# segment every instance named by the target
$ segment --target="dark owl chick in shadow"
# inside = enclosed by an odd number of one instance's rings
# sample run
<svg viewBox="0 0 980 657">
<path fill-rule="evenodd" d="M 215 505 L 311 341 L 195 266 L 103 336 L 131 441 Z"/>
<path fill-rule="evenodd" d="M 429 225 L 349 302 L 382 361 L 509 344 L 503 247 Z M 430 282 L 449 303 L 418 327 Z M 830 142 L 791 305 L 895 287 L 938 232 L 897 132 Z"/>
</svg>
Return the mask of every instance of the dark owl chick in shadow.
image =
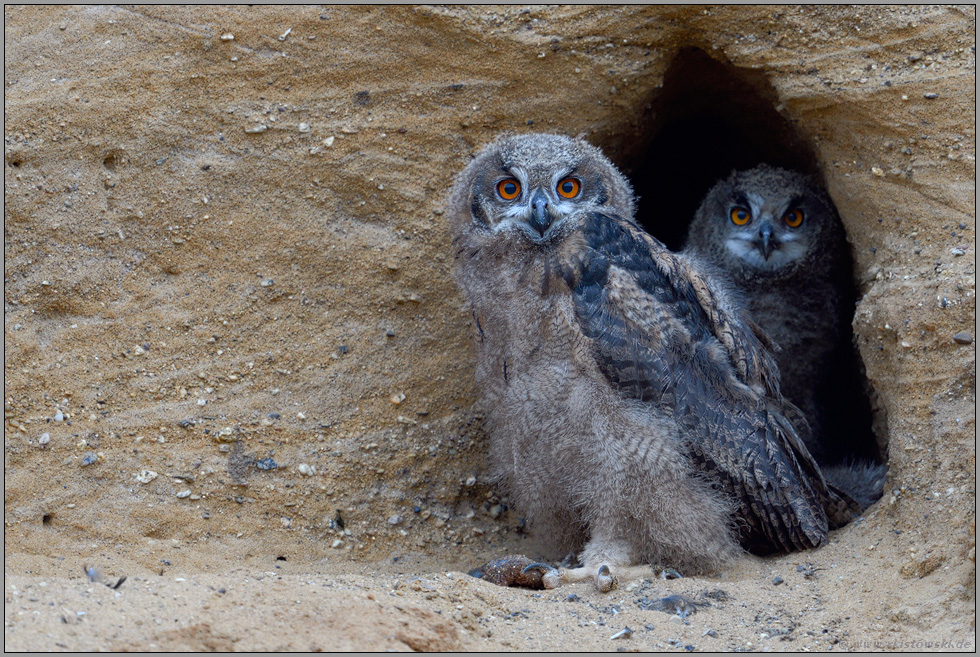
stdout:
<svg viewBox="0 0 980 657">
<path fill-rule="evenodd" d="M 603 591 L 638 564 L 668 565 L 686 573 L 715 571 L 739 554 L 739 545 L 760 554 L 818 547 L 826 542 L 828 530 L 848 522 L 859 509 L 854 501 L 830 489 L 786 414 L 796 412 L 779 394 L 777 367 L 767 338 L 746 316 L 724 287 L 710 279 L 694 259 L 672 253 L 634 223 L 634 197 L 627 181 L 596 147 L 558 135 L 507 136 L 485 148 L 458 176 L 448 204 L 455 256 L 455 276 L 473 313 L 477 357 L 476 376 L 490 440 L 490 451 L 496 476 L 535 533 L 550 538 L 555 555 L 579 548 L 582 568 L 545 572 L 544 586 L 591 577 Z"/>
<path fill-rule="evenodd" d="M 719 182 L 707 193 L 690 226 L 684 253 L 709 263 L 733 286 L 752 317 L 779 347 L 777 356 L 782 394 L 800 409 L 811 427 L 805 443 L 813 456 L 825 467 L 825 475 L 868 506 L 881 495 L 885 469 L 877 463 L 878 451 L 871 429 L 871 416 L 852 342 L 851 322 L 856 298 L 847 243 L 839 216 L 827 193 L 808 176 L 762 164 L 750 170 L 737 172 Z"/>
</svg>

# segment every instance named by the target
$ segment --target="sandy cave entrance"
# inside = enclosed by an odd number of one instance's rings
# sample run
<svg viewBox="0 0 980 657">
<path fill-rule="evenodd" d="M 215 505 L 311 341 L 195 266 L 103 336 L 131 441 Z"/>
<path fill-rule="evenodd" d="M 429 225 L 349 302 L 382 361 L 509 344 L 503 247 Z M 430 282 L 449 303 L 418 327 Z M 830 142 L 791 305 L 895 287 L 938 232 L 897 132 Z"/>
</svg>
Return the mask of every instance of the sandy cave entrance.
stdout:
<svg viewBox="0 0 980 657">
<path fill-rule="evenodd" d="M 821 163 L 808 141 L 781 112 L 780 101 L 764 71 L 744 69 L 715 59 L 697 47 L 679 49 L 664 75 L 662 86 L 651 94 L 645 119 L 648 147 L 631 163 L 625 163 L 639 199 L 637 217 L 640 224 L 674 251 L 683 248 L 690 221 L 702 199 L 715 182 L 735 170 L 747 169 L 763 163 L 804 172 L 822 181 Z M 887 451 L 887 424 L 883 408 L 873 402 L 877 395 L 864 373 L 864 366 L 856 347 L 849 351 L 849 361 L 832 365 L 846 388 L 853 394 L 854 401 L 844 401 L 826 435 L 844 437 L 828 456 L 833 463 L 858 460 L 884 462 Z M 847 262 L 853 276 L 853 257 L 847 252 Z M 854 302 L 860 301 L 860 292 L 855 282 Z M 849 327 L 853 319 L 853 310 L 845 319 Z"/>
</svg>

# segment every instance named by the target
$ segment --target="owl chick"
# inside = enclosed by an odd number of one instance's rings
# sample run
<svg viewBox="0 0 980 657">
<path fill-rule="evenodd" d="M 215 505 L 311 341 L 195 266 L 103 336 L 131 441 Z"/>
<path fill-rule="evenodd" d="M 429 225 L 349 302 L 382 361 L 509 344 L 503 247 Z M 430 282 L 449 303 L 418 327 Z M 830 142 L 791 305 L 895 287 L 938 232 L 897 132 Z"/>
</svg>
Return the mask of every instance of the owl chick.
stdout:
<svg viewBox="0 0 980 657">
<path fill-rule="evenodd" d="M 872 459 L 878 455 L 870 431 L 870 412 L 862 392 L 852 350 L 850 325 L 855 298 L 843 226 L 828 195 L 805 175 L 761 164 L 750 170 L 734 173 L 711 188 L 697 211 L 689 229 L 685 252 L 712 263 L 741 295 L 752 319 L 781 347 L 777 355 L 782 393 L 803 412 L 812 429 L 806 445 L 819 462 L 835 463 L 848 458 Z"/>
<path fill-rule="evenodd" d="M 789 421 L 778 388 L 778 374 L 767 339 L 720 287 L 702 273 L 694 260 L 673 254 L 633 222 L 634 198 L 628 182 L 596 147 L 560 135 L 505 136 L 482 150 L 457 178 L 448 203 L 455 253 L 455 276 L 473 312 L 477 353 L 476 378 L 486 416 L 492 462 L 501 484 L 537 534 L 549 538 L 556 553 L 581 548 L 582 568 L 546 573 L 545 586 L 592 577 L 603 590 L 635 564 L 663 564 L 694 573 L 717 570 L 745 548 L 761 553 L 811 548 L 825 543 L 828 529 L 846 523 L 856 511 L 854 502 L 830 489 Z"/>
</svg>

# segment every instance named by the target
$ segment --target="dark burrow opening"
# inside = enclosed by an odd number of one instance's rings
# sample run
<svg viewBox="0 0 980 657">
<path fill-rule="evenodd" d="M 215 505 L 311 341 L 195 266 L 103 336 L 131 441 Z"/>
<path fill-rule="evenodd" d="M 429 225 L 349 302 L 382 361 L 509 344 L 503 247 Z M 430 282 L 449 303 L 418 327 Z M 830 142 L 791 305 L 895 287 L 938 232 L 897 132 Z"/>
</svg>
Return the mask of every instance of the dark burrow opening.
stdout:
<svg viewBox="0 0 980 657">
<path fill-rule="evenodd" d="M 683 249 L 690 221 L 710 187 L 735 170 L 746 170 L 763 163 L 808 174 L 822 182 L 818 158 L 807 141 L 780 111 L 778 95 L 763 71 L 744 69 L 719 61 L 697 47 L 680 50 L 664 75 L 663 84 L 650 101 L 646 124 L 652 139 L 638 161 L 633 163 L 631 179 L 639 199 L 637 219 L 644 228 L 674 251 Z M 842 343 L 852 347 L 840 350 L 842 354 L 827 365 L 829 374 L 821 384 L 820 396 L 830 421 L 820 431 L 828 448 L 823 462 L 835 463 L 858 460 L 884 461 L 885 443 L 883 410 L 872 411 L 873 390 L 868 382 L 850 330 L 857 294 L 856 284 L 842 321 L 847 328 Z M 850 280 L 854 280 L 852 258 L 848 251 L 845 258 Z"/>
</svg>

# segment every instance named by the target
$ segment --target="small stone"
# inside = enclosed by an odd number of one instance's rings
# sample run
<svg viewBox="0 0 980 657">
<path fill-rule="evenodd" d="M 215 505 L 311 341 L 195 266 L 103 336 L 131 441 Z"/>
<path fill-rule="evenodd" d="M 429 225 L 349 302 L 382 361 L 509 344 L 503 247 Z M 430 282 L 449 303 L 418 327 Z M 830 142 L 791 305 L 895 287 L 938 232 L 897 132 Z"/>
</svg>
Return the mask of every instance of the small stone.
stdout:
<svg viewBox="0 0 980 657">
<path fill-rule="evenodd" d="M 387 329 L 386 332 L 386 336 L 389 337 L 394 337 L 395 335 L 395 331 L 391 329 Z"/>
<path fill-rule="evenodd" d="M 226 443 L 233 442 L 235 441 L 234 434 L 234 430 L 230 427 L 225 427 L 220 431 L 212 435 L 217 442 Z"/>
<path fill-rule="evenodd" d="M 246 127 L 244 131 L 249 134 L 255 134 L 262 133 L 268 130 L 268 126 L 261 124 L 259 125 L 247 128 Z"/>
<path fill-rule="evenodd" d="M 191 491 L 188 489 L 186 489 L 176 493 L 176 497 L 182 499 L 187 498 L 191 496 Z"/>
<path fill-rule="evenodd" d="M 934 99 L 938 98 L 938 94 L 936 93 L 928 92 L 930 93 L 924 93 L 924 98 L 929 99 Z"/>
<path fill-rule="evenodd" d="M 53 418 L 54 422 L 61 422 L 65 419 L 63 414 L 61 410 L 57 410 Z"/>
<path fill-rule="evenodd" d="M 43 446 L 47 445 L 50 441 L 50 436 L 47 432 L 42 433 L 38 440 L 39 445 Z"/>
<path fill-rule="evenodd" d="M 877 177 L 884 177 L 885 173 L 882 168 L 876 167 L 872 167 L 871 170 L 873 175 Z"/>
<path fill-rule="evenodd" d="M 265 279 L 259 284 L 263 287 L 269 287 L 275 284 L 273 279 Z"/>
<path fill-rule="evenodd" d="M 782 577 L 777 575 L 772 580 L 772 584 L 777 586 L 783 583 L 784 579 Z"/>
<path fill-rule="evenodd" d="M 336 539 L 331 543 L 331 548 L 336 549 L 337 549 L 343 546 L 343 541 L 340 539 Z"/>
<path fill-rule="evenodd" d="M 957 247 L 951 249 L 951 254 L 955 256 L 961 256 L 965 255 L 966 251 L 963 248 Z"/>
<path fill-rule="evenodd" d="M 488 512 L 491 518 L 495 519 L 499 518 L 503 511 L 502 505 L 498 504 L 491 506 Z"/>
<path fill-rule="evenodd" d="M 311 132 L 311 128 L 310 124 L 306 123 L 300 123 L 298 127 L 299 132 L 302 133 L 307 133 Z"/>
<path fill-rule="evenodd" d="M 391 403 L 396 404 L 394 405 L 399 405 L 406 399 L 406 395 L 401 392 L 399 393 L 395 393 L 391 395 L 390 399 Z"/>
<path fill-rule="evenodd" d="M 272 470 L 278 467 L 276 462 L 271 458 L 267 458 L 256 461 L 256 467 L 261 470 Z"/>
<path fill-rule="evenodd" d="M 973 343 L 973 338 L 971 334 L 967 332 L 959 332 L 953 336 L 953 341 L 959 344 L 963 344 L 967 345 Z"/>
<path fill-rule="evenodd" d="M 669 622 L 676 624 L 683 624 L 684 620 L 680 615 L 674 614 L 669 616 Z"/>
<path fill-rule="evenodd" d="M 335 136 L 330 136 L 324 139 L 323 139 L 321 143 L 325 146 L 328 147 L 332 147 L 333 144 L 335 140 Z"/>
<path fill-rule="evenodd" d="M 477 479 L 475 476 L 471 476 L 465 481 L 465 485 L 469 487 L 475 485 L 477 481 Z"/>
<path fill-rule="evenodd" d="M 141 470 L 136 476 L 136 480 L 140 483 L 145 484 L 149 483 L 158 477 L 158 473 L 151 470 Z"/>
<path fill-rule="evenodd" d="M 231 33 L 228 33 L 224 34 L 219 37 L 221 41 L 233 41 L 235 40 L 235 36 Z"/>
<path fill-rule="evenodd" d="M 206 405 L 207 404 L 207 400 L 202 398 L 199 398 L 197 401 L 197 405 L 202 406 Z"/>
<path fill-rule="evenodd" d="M 393 515 L 387 519 L 388 524 L 392 525 L 396 525 L 400 524 L 402 520 L 401 516 L 397 515 Z"/>
<path fill-rule="evenodd" d="M 314 467 L 306 463 L 302 463 L 297 466 L 297 471 L 301 474 L 305 476 L 310 476 L 314 475 L 316 471 Z"/>
<path fill-rule="evenodd" d="M 98 455 L 92 452 L 88 452 L 82 457 L 81 462 L 81 466 L 85 467 L 92 464 L 98 462 Z"/>
</svg>

